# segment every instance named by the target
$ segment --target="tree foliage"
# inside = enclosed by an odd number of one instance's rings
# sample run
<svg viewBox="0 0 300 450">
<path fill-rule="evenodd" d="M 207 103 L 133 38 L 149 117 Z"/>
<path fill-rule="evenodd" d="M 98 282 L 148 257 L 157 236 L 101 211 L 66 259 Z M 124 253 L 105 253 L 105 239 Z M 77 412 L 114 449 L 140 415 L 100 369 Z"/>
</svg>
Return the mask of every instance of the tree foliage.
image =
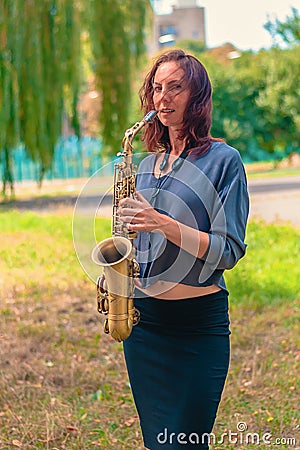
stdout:
<svg viewBox="0 0 300 450">
<path fill-rule="evenodd" d="M 145 38 L 143 34 L 145 28 L 146 14 L 149 7 L 149 0 L 91 0 L 89 6 L 89 29 L 94 57 L 94 68 L 99 88 L 102 94 L 102 103 L 100 121 L 102 128 L 101 136 L 105 148 L 108 153 L 115 153 L 119 149 L 121 140 L 125 129 L 128 125 L 128 118 L 131 96 L 131 82 L 134 73 L 134 69 L 145 49 Z"/>
<path fill-rule="evenodd" d="M 214 66 L 210 71 L 214 88 L 213 101 L 213 135 L 224 137 L 230 144 L 236 147 L 246 156 L 250 154 L 252 147 L 263 149 L 277 157 L 284 157 L 294 151 L 299 151 L 300 131 L 300 73 L 299 68 L 300 46 L 290 49 L 281 49 L 275 48 L 267 51 L 263 50 L 256 54 L 250 53 L 244 53 L 229 66 Z"/>
<path fill-rule="evenodd" d="M 274 49 L 268 52 L 266 82 L 264 89 L 260 91 L 256 101 L 263 119 L 263 126 L 258 139 L 260 146 L 270 151 L 276 151 L 282 155 L 287 154 L 299 149 L 300 137 L 300 72 L 299 68 L 300 46 L 296 47 L 297 48 L 284 50 Z"/>
<path fill-rule="evenodd" d="M 298 10 L 292 6 L 291 11 L 291 15 L 286 18 L 286 21 L 282 22 L 277 18 L 274 20 L 269 20 L 263 27 L 269 32 L 273 39 L 275 44 L 280 38 L 285 44 L 292 45 L 300 45 L 300 16 Z"/>
<path fill-rule="evenodd" d="M 258 150 L 262 149 L 278 158 L 282 158 L 296 151 L 299 152 L 300 140 L 300 72 L 299 68 L 300 46 L 295 44 L 299 22 L 296 27 L 296 12 L 293 8 L 293 20 L 289 19 L 279 27 L 279 22 L 277 32 L 281 34 L 285 30 L 293 30 L 294 39 L 290 39 L 290 46 L 283 48 L 276 46 L 268 50 L 262 50 L 257 53 L 249 52 L 240 52 L 240 57 L 226 63 L 216 61 L 210 52 L 198 54 L 199 58 L 204 62 L 211 76 L 213 87 L 213 122 L 212 135 L 224 138 L 231 145 L 235 146 L 245 157 L 252 158 Z"/>
<path fill-rule="evenodd" d="M 11 152 L 14 146 L 22 143 L 31 159 L 40 163 L 40 179 L 42 179 L 45 170 L 51 166 L 52 159 L 56 142 L 61 132 L 63 107 L 69 103 L 74 128 L 78 132 L 78 122 L 76 110 L 77 99 L 80 87 L 79 67 L 80 63 L 80 24 L 77 3 L 72 0 L 45 0 L 38 2 L 31 0 L 2 0 L 1 4 L 0 35 L 1 40 L 0 69 L 1 80 L 0 87 L 0 102 L 1 106 L 0 119 L 1 134 L 0 139 L 0 152 L 2 151 L 4 172 L 3 177 L 3 189 L 5 193 L 7 183 L 13 184 L 13 178 L 11 164 Z"/>
<path fill-rule="evenodd" d="M 12 149 L 19 144 L 23 145 L 31 159 L 39 163 L 41 181 L 46 170 L 51 167 L 56 142 L 61 133 L 63 113 L 67 113 L 76 134 L 81 134 L 77 110 L 77 105 L 81 87 L 81 63 L 82 37 L 84 33 L 89 35 L 93 52 L 92 69 L 95 72 L 102 95 L 102 109 L 101 114 L 102 136 L 104 144 L 115 152 L 119 147 L 122 134 L 127 123 L 130 100 L 130 83 L 133 68 L 144 49 L 144 29 L 146 13 L 149 6 L 148 0 L 92 0 L 88 2 L 81 0 L 0 0 L 0 129 L 0 156 L 4 170 L 2 175 L 4 194 L 8 183 L 13 187 L 13 173 L 11 165 Z"/>
</svg>

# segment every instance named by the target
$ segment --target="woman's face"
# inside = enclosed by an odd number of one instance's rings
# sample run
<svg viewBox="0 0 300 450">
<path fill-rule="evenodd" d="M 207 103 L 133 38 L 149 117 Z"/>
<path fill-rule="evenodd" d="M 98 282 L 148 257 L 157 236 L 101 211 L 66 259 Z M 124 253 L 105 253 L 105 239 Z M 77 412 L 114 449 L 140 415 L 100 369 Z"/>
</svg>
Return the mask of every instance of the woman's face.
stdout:
<svg viewBox="0 0 300 450">
<path fill-rule="evenodd" d="M 161 64 L 158 68 L 155 74 L 153 84 L 153 97 L 154 107 L 158 112 L 158 117 L 163 125 L 177 129 L 182 128 L 184 114 L 190 95 L 190 90 L 187 85 L 184 70 L 180 67 L 178 63 L 174 61 L 170 61 Z"/>
</svg>

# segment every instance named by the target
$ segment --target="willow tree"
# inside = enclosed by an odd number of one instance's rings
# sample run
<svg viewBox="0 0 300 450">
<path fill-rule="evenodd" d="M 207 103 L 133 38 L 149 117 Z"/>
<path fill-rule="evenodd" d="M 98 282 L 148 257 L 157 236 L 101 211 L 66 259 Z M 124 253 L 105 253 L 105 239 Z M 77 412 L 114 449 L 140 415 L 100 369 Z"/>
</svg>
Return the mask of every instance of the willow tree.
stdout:
<svg viewBox="0 0 300 450">
<path fill-rule="evenodd" d="M 11 162 L 12 149 L 19 144 L 23 144 L 30 158 L 40 164 L 39 178 L 41 180 L 45 171 L 51 166 L 55 145 L 61 132 L 63 109 L 69 109 L 72 123 L 77 133 L 79 129 L 76 111 L 77 98 L 79 93 L 80 37 L 79 3 L 72 0 L 45 0 L 36 2 L 35 0 L 1 0 L 0 19 L 0 110 L 0 154 L 3 164 L 3 193 L 5 193 L 8 183 L 13 191 L 13 176 Z"/>
<path fill-rule="evenodd" d="M 19 144 L 23 144 L 30 158 L 39 163 L 41 181 L 46 170 L 51 167 L 55 145 L 61 133 L 63 111 L 68 111 L 74 130 L 78 135 L 80 130 L 76 109 L 80 89 L 81 57 L 81 36 L 88 33 L 93 52 L 92 69 L 95 73 L 102 96 L 102 105 L 100 121 L 104 146 L 109 149 L 117 149 L 124 129 L 128 124 L 132 70 L 144 50 L 144 29 L 147 12 L 150 7 L 149 0 L 92 0 L 88 2 L 81 0 L 0 0 L 0 148 L 0 156 L 3 164 L 3 192 L 5 193 L 7 184 L 13 185 L 13 173 L 11 165 L 12 149 Z"/>
<path fill-rule="evenodd" d="M 90 27 L 89 31 L 94 59 L 94 69 L 98 85 L 102 95 L 102 104 L 100 116 L 101 135 L 106 153 L 114 154 L 119 148 L 124 131 L 128 126 L 128 117 L 131 95 L 131 83 L 133 76 L 133 72 L 144 50 L 145 40 L 144 32 L 146 19 L 150 5 L 149 0 L 93 0 L 89 1 Z"/>
</svg>

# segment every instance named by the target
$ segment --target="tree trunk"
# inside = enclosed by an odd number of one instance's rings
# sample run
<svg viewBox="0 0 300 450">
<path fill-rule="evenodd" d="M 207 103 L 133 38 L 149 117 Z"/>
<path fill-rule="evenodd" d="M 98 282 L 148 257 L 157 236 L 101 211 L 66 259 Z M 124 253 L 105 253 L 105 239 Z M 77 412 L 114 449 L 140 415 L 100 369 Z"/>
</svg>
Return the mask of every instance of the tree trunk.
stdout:
<svg viewBox="0 0 300 450">
<path fill-rule="evenodd" d="M 5 147 L 4 150 L 4 154 L 3 175 L 2 179 L 3 183 L 2 190 L 2 194 L 5 198 L 7 195 L 7 188 L 9 185 L 10 191 L 10 197 L 14 197 L 14 186 L 12 170 L 12 165 L 11 156 L 7 147 Z"/>
</svg>

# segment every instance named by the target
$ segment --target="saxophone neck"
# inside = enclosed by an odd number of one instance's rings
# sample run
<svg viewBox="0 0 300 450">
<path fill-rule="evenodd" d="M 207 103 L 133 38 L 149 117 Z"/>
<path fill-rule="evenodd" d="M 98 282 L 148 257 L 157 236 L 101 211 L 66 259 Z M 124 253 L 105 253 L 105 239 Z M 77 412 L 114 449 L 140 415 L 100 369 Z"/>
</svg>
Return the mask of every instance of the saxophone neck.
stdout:
<svg viewBox="0 0 300 450">
<path fill-rule="evenodd" d="M 132 142 L 134 138 L 143 127 L 147 124 L 153 123 L 154 119 L 158 112 L 159 111 L 153 110 L 152 110 L 144 116 L 144 117 L 140 122 L 136 122 L 133 126 L 125 131 L 124 137 L 122 143 L 123 151 L 120 155 L 125 156 L 131 154 L 132 154 L 133 147 L 132 146 Z"/>
</svg>

